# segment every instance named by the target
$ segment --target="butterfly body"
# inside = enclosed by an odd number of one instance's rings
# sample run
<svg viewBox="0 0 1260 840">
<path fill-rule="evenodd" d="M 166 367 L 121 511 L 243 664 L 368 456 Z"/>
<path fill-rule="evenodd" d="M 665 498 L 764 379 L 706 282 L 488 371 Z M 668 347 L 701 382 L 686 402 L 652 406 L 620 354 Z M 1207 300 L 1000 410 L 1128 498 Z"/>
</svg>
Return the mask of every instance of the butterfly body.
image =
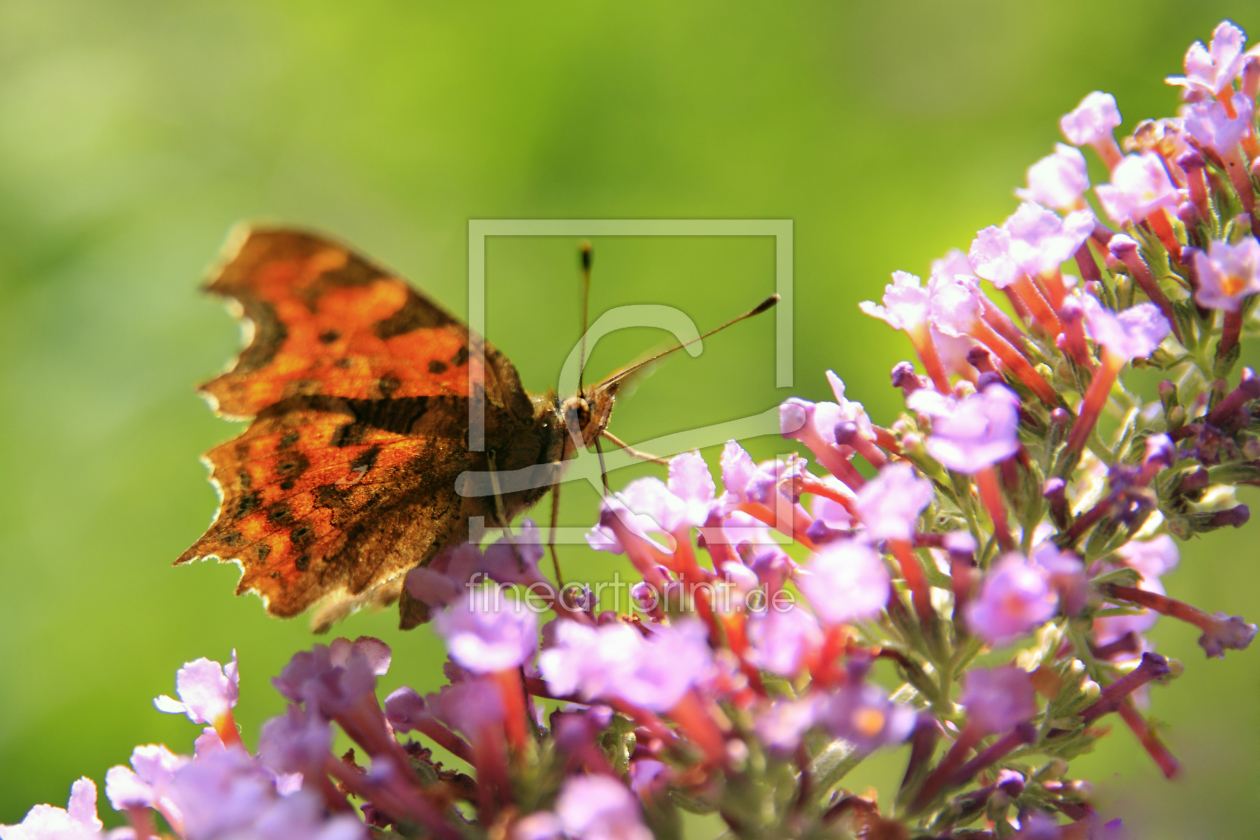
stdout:
<svg viewBox="0 0 1260 840">
<path fill-rule="evenodd" d="M 559 479 L 562 463 L 604 433 L 615 400 L 617 382 L 591 386 L 570 397 L 528 395 L 508 359 L 487 342 L 479 377 L 467 327 L 396 277 L 340 244 L 315 234 L 289 229 L 244 228 L 233 235 L 207 289 L 234 302 L 246 324 L 246 346 L 232 369 L 201 387 L 217 412 L 234 419 L 253 418 L 244 433 L 205 455 L 222 502 L 208 531 L 175 562 L 214 558 L 242 566 L 238 593 L 256 592 L 272 615 L 293 616 L 319 604 L 313 623 L 320 630 L 358 606 L 401 600 L 404 626 L 425 620 L 423 605 L 409 598 L 402 585 L 406 572 L 467 537 L 469 517 L 509 520 L 537 503 Z M 517 470 L 546 465 L 551 481 L 495 496 L 460 496 L 455 481 L 462 473 Z M 480 401 L 484 410 L 484 451 L 469 450 L 469 399 Z"/>
</svg>

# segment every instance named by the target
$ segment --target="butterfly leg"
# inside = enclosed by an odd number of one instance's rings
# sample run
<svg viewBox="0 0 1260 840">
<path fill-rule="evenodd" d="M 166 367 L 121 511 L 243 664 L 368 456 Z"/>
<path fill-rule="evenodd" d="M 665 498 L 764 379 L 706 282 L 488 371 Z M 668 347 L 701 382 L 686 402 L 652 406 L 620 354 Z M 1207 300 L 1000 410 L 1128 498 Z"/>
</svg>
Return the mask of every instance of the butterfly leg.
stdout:
<svg viewBox="0 0 1260 840">
<path fill-rule="evenodd" d="M 512 534 L 501 492 L 497 476 L 496 458 L 493 452 L 487 453 L 488 469 L 492 485 L 495 508 L 495 518 L 498 525 L 503 528 L 505 538 L 516 556 L 519 568 L 524 570 L 526 564 Z"/>
<path fill-rule="evenodd" d="M 668 466 L 669 460 L 637 450 L 622 441 L 606 429 L 602 433 L 603 437 L 607 438 L 613 443 L 634 457 L 651 462 Z"/>
<path fill-rule="evenodd" d="M 564 587 L 563 579 L 561 574 L 556 545 L 560 492 L 560 485 L 558 481 L 552 488 L 552 503 L 549 541 L 548 545 L 554 568 L 557 586 L 561 591 Z"/>
</svg>

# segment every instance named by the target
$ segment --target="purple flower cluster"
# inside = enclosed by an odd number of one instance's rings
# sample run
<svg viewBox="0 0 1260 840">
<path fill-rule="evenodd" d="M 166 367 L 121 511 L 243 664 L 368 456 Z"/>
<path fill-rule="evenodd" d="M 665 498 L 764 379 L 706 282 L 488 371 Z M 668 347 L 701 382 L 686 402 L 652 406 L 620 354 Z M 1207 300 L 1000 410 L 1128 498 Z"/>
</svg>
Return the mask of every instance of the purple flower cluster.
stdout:
<svg viewBox="0 0 1260 840">
<path fill-rule="evenodd" d="M 456 546 L 407 576 L 409 593 L 427 605 L 448 653 L 446 686 L 425 696 L 406 686 L 378 701 L 376 680 L 389 669 L 391 650 L 377 639 L 339 640 L 297 654 L 273 684 L 290 703 L 249 752 L 236 729 L 237 665 L 188 662 L 156 707 L 205 727 L 189 755 L 146 744 L 106 775 L 105 795 L 131 826 L 104 833 L 91 780 L 75 782 L 67 809 L 39 805 L 0 839 L 154 837 L 158 825 L 182 839 L 402 837 L 625 840 L 677 835 L 678 807 L 719 813 L 734 836 L 1119 838 L 1120 827 L 1102 820 L 1066 763 L 1107 732 L 1098 722 L 1115 714 L 1169 777 L 1179 766 L 1143 714 L 1155 686 L 1182 674 L 1146 635 L 1162 615 L 1194 625 L 1209 658 L 1249 646 L 1256 625 L 1171 598 L 1160 579 L 1179 564 L 1177 540 L 1248 521 L 1234 487 L 1260 484 L 1260 377 L 1234 368 L 1260 292 L 1260 221 L 1255 216 L 1260 55 L 1228 21 L 1186 54 L 1179 116 L 1141 122 L 1119 142 L 1120 110 L 1113 96 L 1095 91 L 1059 122 L 1066 143 L 1030 168 L 1015 212 L 932 265 L 928 281 L 896 271 L 881 301 L 861 308 L 908 335 L 924 371 L 905 361 L 891 371 L 908 410 L 886 427 L 876 423 L 830 371 L 831 400 L 788 399 L 780 408 L 780 432 L 801 454 L 758 463 L 734 440 L 722 450 L 718 479 L 697 451 L 672 458 L 666 479 L 642 478 L 607 496 L 587 540 L 593 549 L 624 558 L 637 575 L 625 610 L 588 586 L 556 590 L 539 569 L 543 537 L 531 521 L 486 548 Z M 909 743 L 902 785 L 884 804 L 841 788 L 846 773 L 872 751 Z M 1135 364 L 1166 372 L 1157 394 L 1144 395 L 1126 380 Z M 1109 182 L 1090 187 L 1084 147 L 1107 167 Z M 332 750 L 335 725 L 356 747 L 339 758 Z"/>
</svg>

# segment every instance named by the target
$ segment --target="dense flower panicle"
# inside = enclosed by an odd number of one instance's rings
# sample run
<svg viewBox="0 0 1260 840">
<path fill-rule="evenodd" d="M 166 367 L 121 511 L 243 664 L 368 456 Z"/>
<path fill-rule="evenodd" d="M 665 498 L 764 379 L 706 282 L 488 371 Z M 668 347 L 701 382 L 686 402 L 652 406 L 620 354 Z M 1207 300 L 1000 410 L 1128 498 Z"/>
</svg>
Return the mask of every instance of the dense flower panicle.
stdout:
<svg viewBox="0 0 1260 840">
<path fill-rule="evenodd" d="M 835 401 L 784 400 L 778 431 L 801 452 L 758 463 L 734 440 L 721 451 L 719 482 L 698 451 L 673 457 L 664 476 L 641 478 L 605 496 L 588 544 L 630 561 L 629 615 L 596 584 L 555 591 L 542 570 L 542 531 L 528 520 L 490 545 L 454 545 L 406 577 L 408 592 L 428 606 L 447 649 L 446 685 L 423 696 L 407 686 L 377 698 L 393 652 L 377 638 L 341 639 L 296 654 L 273 684 L 290 705 L 263 726 L 256 755 L 245 748 L 232 716 L 240 692 L 236 663 L 187 662 L 158 708 L 206 725 L 190 755 L 146 744 L 106 774 L 105 795 L 133 826 L 104 834 L 91 780 L 75 782 L 68 809 L 36 806 L 18 826 L 0 826 L 1 840 L 155 837 L 158 814 L 177 840 L 365 840 L 372 836 L 427 836 L 440 840 L 638 840 L 678 834 L 678 805 L 719 814 L 733 837 L 925 837 L 1118 838 L 1066 763 L 1109 731 L 1128 729 L 1168 777 L 1179 765 L 1143 712 L 1182 671 L 1143 636 L 1163 618 L 1194 624 L 1209 658 L 1248 647 L 1257 625 L 1172 598 L 1161 580 L 1180 562 L 1176 540 L 1247 522 L 1233 489 L 1258 481 L 1260 378 L 1236 362 L 1252 331 L 1260 278 L 1254 182 L 1260 148 L 1252 123 L 1260 87 L 1260 52 L 1245 53 L 1243 32 L 1227 22 L 1187 53 L 1180 116 L 1141 122 L 1118 144 L 1119 109 L 1110 94 L 1091 92 L 1059 125 L 1070 144 L 1092 147 L 1110 171 L 1110 183 L 1091 188 L 1082 151 L 1065 145 L 1032 166 L 1015 212 L 933 263 L 927 284 L 903 271 L 863 311 L 908 334 L 924 373 L 904 361 L 890 375 L 909 411 L 878 426 L 832 370 L 826 373 Z M 882 814 L 878 798 L 845 790 L 845 774 L 870 752 L 910 742 L 895 811 Z M 1157 393 L 1142 393 L 1131 366 L 1164 372 Z M 1091 208 L 1102 207 L 1119 230 L 1100 224 Z M 466 772 L 442 767 L 441 755 L 456 756 Z M 355 749 L 331 750 L 345 736 Z"/>
</svg>

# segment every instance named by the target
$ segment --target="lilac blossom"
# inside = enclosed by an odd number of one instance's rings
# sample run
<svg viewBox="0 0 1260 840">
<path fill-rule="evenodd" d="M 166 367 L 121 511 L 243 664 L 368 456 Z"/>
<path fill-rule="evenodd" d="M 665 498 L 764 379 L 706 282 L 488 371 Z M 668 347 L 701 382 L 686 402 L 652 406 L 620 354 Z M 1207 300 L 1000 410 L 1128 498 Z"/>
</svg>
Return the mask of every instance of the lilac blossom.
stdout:
<svg viewBox="0 0 1260 840">
<path fill-rule="evenodd" d="M 505 713 L 501 694 L 491 679 L 477 677 L 460 681 L 443 687 L 439 692 L 426 695 L 423 699 L 423 706 L 434 719 L 474 740 L 482 738 L 484 732 L 496 730 L 502 726 Z M 409 711 L 414 715 L 416 711 L 413 706 Z"/>
<path fill-rule="evenodd" d="M 1055 153 L 1039 160 L 1027 170 L 1028 188 L 1015 189 L 1015 194 L 1021 199 L 1061 210 L 1074 210 L 1081 204 L 1083 195 L 1090 186 L 1084 155 L 1075 147 L 1060 143 L 1055 145 Z"/>
<path fill-rule="evenodd" d="M 1087 595 L 1087 584 L 1084 564 L 1080 557 L 1069 551 L 1062 551 L 1051 542 L 1043 542 L 1032 551 L 1032 561 L 1042 569 L 1050 585 L 1058 594 L 1065 611 L 1070 614 L 1076 614 L 1085 606 Z"/>
<path fill-rule="evenodd" d="M 1185 76 L 1171 76 L 1166 79 L 1167 84 L 1185 87 L 1188 91 L 1200 91 L 1214 97 L 1231 85 L 1242 69 L 1244 58 L 1243 50 L 1246 39 L 1245 32 L 1229 21 L 1223 21 L 1214 30 L 1210 47 L 1205 47 L 1201 41 L 1195 41 L 1188 49 L 1184 59 Z"/>
<path fill-rule="evenodd" d="M 1061 264 L 1073 256 L 1093 231 L 1096 223 L 1091 210 L 1081 210 L 1070 213 L 1065 219 L 1040 204 L 1025 202 L 999 227 L 991 226 L 979 231 L 967 257 L 977 275 L 994 283 L 996 287 L 1003 288 L 1024 276 L 1034 276 L 1057 270 Z"/>
<path fill-rule="evenodd" d="M 416 567 L 407 574 L 405 584 L 412 597 L 431 607 L 440 608 L 459 599 L 465 593 L 469 580 L 484 567 L 484 556 L 477 546 L 465 543 L 460 543 L 439 553 L 430 563 Z"/>
<path fill-rule="evenodd" d="M 1086 96 L 1075 109 L 1061 118 L 1060 127 L 1067 140 L 1075 146 L 1093 145 L 1099 142 L 1111 139 L 1113 130 L 1121 124 L 1122 119 L 1113 96 L 1104 92 L 1094 91 Z"/>
<path fill-rule="evenodd" d="M 922 328 L 927 322 L 929 315 L 929 296 L 919 277 L 903 271 L 893 271 L 892 276 L 893 283 L 886 286 L 881 306 L 871 301 L 865 301 L 859 304 L 861 311 L 868 315 L 886 321 L 893 329 L 908 331 Z"/>
<path fill-rule="evenodd" d="M 505 599 L 501 587 L 491 586 L 480 589 L 468 589 L 468 596 L 457 601 L 435 617 L 434 629 L 446 641 L 452 660 L 471 672 L 481 674 L 516 668 L 532 658 L 538 646 L 537 615 L 523 601 Z"/>
<path fill-rule="evenodd" d="M 893 746 L 904 742 L 914 728 L 916 713 L 911 707 L 891 702 L 886 692 L 877 686 L 864 681 L 857 681 L 843 686 L 823 704 L 817 713 L 817 722 L 833 736 L 850 742 L 859 752 L 867 753 L 884 746 Z"/>
<path fill-rule="evenodd" d="M 793 677 L 800 673 L 807 664 L 810 657 L 822 644 L 823 633 L 817 621 L 808 611 L 790 604 L 787 609 L 770 609 L 760 616 L 750 620 L 746 631 L 751 645 L 747 660 L 759 668 L 786 677 Z"/>
<path fill-rule="evenodd" d="M 490 578 L 502 584 L 519 584 L 525 586 L 547 583 L 538 565 L 544 554 L 540 529 L 530 518 L 524 518 L 518 531 L 510 536 L 505 535 L 487 548 L 484 553 L 483 568 Z"/>
<path fill-rule="evenodd" d="M 820 694 L 809 694 L 797 699 L 777 699 L 756 711 L 754 718 L 754 728 L 761 741 L 772 751 L 780 755 L 788 755 L 796 750 L 802 738 L 815 724 L 825 699 Z"/>
<path fill-rule="evenodd" d="M 1186 195 L 1173 184 L 1161 158 L 1155 152 L 1147 152 L 1139 155 L 1126 155 L 1111 173 L 1111 183 L 1097 186 L 1095 192 L 1109 217 L 1119 224 L 1130 222 L 1141 222 L 1154 212 L 1164 209 L 1175 211 L 1178 204 L 1186 199 Z"/>
<path fill-rule="evenodd" d="M 1116 357 L 1126 361 L 1150 356 L 1171 331 L 1170 324 L 1154 303 L 1138 304 L 1118 313 L 1105 309 L 1092 295 L 1083 295 L 1082 302 L 1084 307 L 1086 328 L 1091 338 Z"/>
<path fill-rule="evenodd" d="M 176 673 L 176 689 L 179 701 L 164 694 L 155 699 L 154 704 L 161 711 L 174 714 L 184 714 L 193 722 L 217 726 L 229 716 L 239 697 L 239 678 L 237 656 L 234 649 L 231 661 L 226 667 L 217 662 L 202 658 L 187 663 Z"/>
<path fill-rule="evenodd" d="M 859 540 L 838 540 L 821 547 L 814 555 L 796 582 L 819 617 L 828 624 L 838 624 L 873 618 L 883 610 L 891 593 L 891 578 L 883 560 L 871 547 Z"/>
<path fill-rule="evenodd" d="M 1245 298 L 1260 292 L 1260 244 L 1249 235 L 1236 245 L 1214 240 L 1210 242 L 1207 253 L 1195 250 L 1194 261 L 1199 280 L 1199 286 L 1195 294 L 1196 303 L 1206 308 L 1235 312 L 1239 311 Z"/>
<path fill-rule="evenodd" d="M 1251 130 L 1253 107 L 1251 99 L 1243 94 L 1239 93 L 1232 96 L 1231 103 L 1234 113 L 1232 117 L 1221 102 L 1214 100 L 1191 103 L 1184 107 L 1184 130 L 1202 146 L 1213 150 L 1224 158 L 1232 158 L 1236 153 L 1236 148 Z"/>
<path fill-rule="evenodd" d="M 315 645 L 312 650 L 298 652 L 273 682 L 280 693 L 293 702 L 303 702 L 311 704 L 327 717 L 333 718 L 356 707 L 364 699 L 374 697 L 377 676 L 385 674 L 389 668 L 390 654 L 389 647 L 379 640 L 368 637 L 360 637 L 354 642 L 344 639 L 335 639 L 331 646 Z"/>
<path fill-rule="evenodd" d="M 0 837 L 4 840 L 99 840 L 103 837 L 109 840 L 132 840 L 135 834 L 129 829 L 117 829 L 102 836 L 103 824 L 99 819 L 96 811 L 97 789 L 92 780 L 83 776 L 72 784 L 69 800 L 65 809 L 44 804 L 37 805 L 30 809 L 20 824 L 0 826 Z"/>
<path fill-rule="evenodd" d="M 916 531 L 918 517 L 935 497 L 931 482 L 918 476 L 908 463 L 901 462 L 887 465 L 857 493 L 856 511 L 871 540 L 910 540 Z"/>
<path fill-rule="evenodd" d="M 1010 552 L 1000 557 L 984 578 L 979 596 L 967 606 L 966 619 L 971 630 L 990 644 L 1005 645 L 1030 632 L 1053 616 L 1057 610 L 1058 599 L 1041 567 L 1031 563 L 1019 552 Z"/>
<path fill-rule="evenodd" d="M 643 824 L 640 807 L 636 798 L 629 789 L 618 780 L 605 775 L 573 776 L 565 782 L 556 801 L 555 810 L 564 833 L 570 837 L 585 840 L 652 840 L 652 832 Z"/>
<path fill-rule="evenodd" d="M 675 626 L 658 627 L 650 639 L 629 625 L 620 622 L 596 627 L 561 619 L 556 625 L 554 646 L 544 650 L 539 657 L 539 670 L 552 692 L 559 696 L 577 695 L 585 699 L 618 699 L 656 711 L 666 711 L 675 706 L 692 686 L 709 673 L 712 657 L 703 626 L 694 621 L 684 621 Z"/>
<path fill-rule="evenodd" d="M 946 403 L 930 406 L 928 412 L 933 418 L 932 433 L 926 444 L 929 454 L 948 468 L 969 475 L 1016 454 L 1020 447 L 1017 433 L 1019 425 L 1019 397 L 1007 387 L 994 384 L 950 406 Z"/>
<path fill-rule="evenodd" d="M 1007 731 L 1018 724 L 1029 721 L 1038 711 L 1035 690 L 1028 673 L 1013 665 L 1004 665 L 989 670 L 977 668 L 971 670 L 965 675 L 960 703 L 967 712 L 969 721 L 985 733 L 995 734 Z"/>
<path fill-rule="evenodd" d="M 183 831 L 183 819 L 181 811 L 170 796 L 170 786 L 177 772 L 190 762 L 187 757 L 174 754 L 163 745 L 149 745 L 135 747 L 130 760 L 132 767 L 114 766 L 107 771 L 105 778 L 105 789 L 106 795 L 114 809 L 121 811 L 131 808 L 153 808 L 161 812 L 176 832 Z"/>
</svg>

